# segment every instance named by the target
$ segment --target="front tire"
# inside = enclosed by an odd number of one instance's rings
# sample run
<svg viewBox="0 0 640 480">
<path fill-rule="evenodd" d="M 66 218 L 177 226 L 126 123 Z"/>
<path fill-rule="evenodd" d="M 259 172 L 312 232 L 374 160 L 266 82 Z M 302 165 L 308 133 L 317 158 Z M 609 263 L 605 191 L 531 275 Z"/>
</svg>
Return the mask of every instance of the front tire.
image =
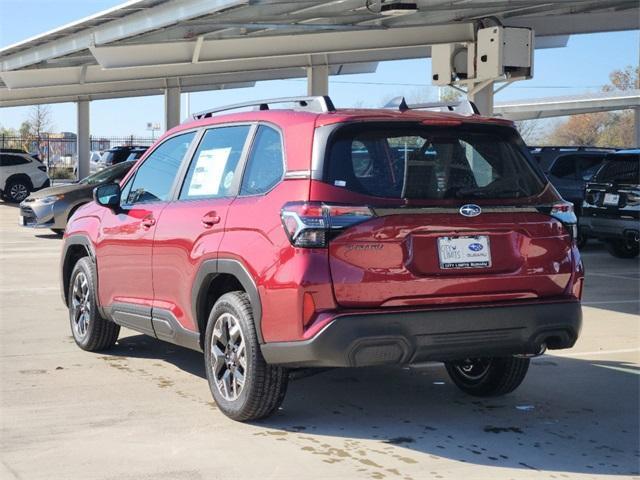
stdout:
<svg viewBox="0 0 640 480">
<path fill-rule="evenodd" d="M 457 387 L 470 395 L 484 397 L 505 395 L 515 390 L 523 381 L 527 373 L 530 361 L 528 358 L 510 357 L 494 357 L 490 358 L 466 359 L 462 361 L 445 363 L 448 374 Z"/>
<path fill-rule="evenodd" d="M 70 324 L 73 337 L 76 343 L 81 349 L 89 351 L 100 351 L 112 347 L 116 342 L 119 334 L 120 326 L 103 318 L 97 309 L 96 296 L 96 272 L 94 264 L 85 256 L 75 264 L 69 285 L 68 302 Z"/>
<path fill-rule="evenodd" d="M 640 243 L 634 241 L 630 239 L 619 239 L 615 240 L 609 240 L 605 242 L 606 250 L 613 256 L 619 258 L 634 258 L 638 256 L 640 252 Z"/>
<path fill-rule="evenodd" d="M 205 368 L 211 392 L 217 405 L 224 414 L 237 421 L 248 421 L 267 417 L 274 413 L 283 401 L 287 388 L 288 372 L 283 368 L 268 365 L 262 356 L 255 329 L 250 301 L 245 292 L 237 291 L 225 294 L 216 302 L 209 316 L 204 340 Z"/>
</svg>

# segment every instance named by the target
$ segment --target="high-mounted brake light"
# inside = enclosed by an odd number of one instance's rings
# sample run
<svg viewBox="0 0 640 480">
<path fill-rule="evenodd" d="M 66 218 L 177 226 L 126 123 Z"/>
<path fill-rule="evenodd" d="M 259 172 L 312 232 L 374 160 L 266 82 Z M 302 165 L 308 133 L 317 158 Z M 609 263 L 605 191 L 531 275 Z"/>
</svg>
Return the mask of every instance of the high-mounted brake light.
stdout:
<svg viewBox="0 0 640 480">
<path fill-rule="evenodd" d="M 292 245 L 304 248 L 317 248 L 326 247 L 331 234 L 369 219 L 375 216 L 372 210 L 366 206 L 332 205 L 319 202 L 292 202 L 284 205 L 281 212 L 281 218 L 286 233 Z"/>
</svg>

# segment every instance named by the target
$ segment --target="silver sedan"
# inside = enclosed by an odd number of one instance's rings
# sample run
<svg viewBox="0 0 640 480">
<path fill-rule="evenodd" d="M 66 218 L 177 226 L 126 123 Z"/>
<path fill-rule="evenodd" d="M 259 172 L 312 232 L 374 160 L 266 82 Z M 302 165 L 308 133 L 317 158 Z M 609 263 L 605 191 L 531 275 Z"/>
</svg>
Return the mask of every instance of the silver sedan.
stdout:
<svg viewBox="0 0 640 480">
<path fill-rule="evenodd" d="M 99 185 L 107 183 L 119 182 L 134 165 L 136 161 L 126 161 L 98 172 L 76 183 L 53 186 L 33 193 L 20 204 L 20 224 L 27 227 L 38 228 L 48 228 L 59 234 L 63 233 L 68 220 L 76 209 L 92 200 L 93 189 Z"/>
</svg>

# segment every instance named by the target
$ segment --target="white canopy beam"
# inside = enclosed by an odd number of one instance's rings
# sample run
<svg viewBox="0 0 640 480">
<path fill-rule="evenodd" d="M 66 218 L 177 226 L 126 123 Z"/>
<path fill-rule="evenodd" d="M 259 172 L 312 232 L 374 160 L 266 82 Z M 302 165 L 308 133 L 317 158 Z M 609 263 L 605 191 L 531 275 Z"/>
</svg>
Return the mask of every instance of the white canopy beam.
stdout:
<svg viewBox="0 0 640 480">
<path fill-rule="evenodd" d="M 209 14 L 248 4 L 250 0 L 172 0 L 165 3 L 134 13 L 125 16 L 116 20 L 108 21 L 92 28 L 84 29 L 76 33 L 65 35 L 58 39 L 4 57 L 0 63 L 0 70 L 5 71 L 18 69 L 47 60 L 77 52 L 88 48 L 93 45 L 106 44 L 164 27 L 183 21 Z M 136 1 L 115 7 L 114 11 L 143 2 Z M 3 50 L 14 49 L 18 44 L 7 47 Z M 108 19 L 109 11 L 100 13 Z M 81 23 L 90 19 L 85 19 L 77 23 Z"/>
<path fill-rule="evenodd" d="M 571 96 L 544 98 L 532 100 L 517 101 L 497 103 L 494 107 L 494 114 L 516 121 L 555 117 L 595 112 L 621 110 L 635 108 L 640 108 L 640 89 L 616 92 L 609 92 Z"/>
<path fill-rule="evenodd" d="M 288 57 L 300 57 L 303 61 L 307 55 L 325 55 L 335 53 L 349 53 L 353 54 L 381 50 L 394 50 L 417 47 L 426 47 L 435 44 L 474 41 L 474 23 L 458 23 L 458 24 L 387 29 L 303 34 L 297 35 L 293 41 L 291 35 L 281 35 L 215 40 L 205 40 L 201 45 L 198 59 L 200 63 L 245 60 L 269 60 L 273 63 Z M 91 51 L 101 66 L 106 69 L 191 63 L 196 41 L 153 44 L 139 44 L 108 46 L 92 46 Z"/>
</svg>

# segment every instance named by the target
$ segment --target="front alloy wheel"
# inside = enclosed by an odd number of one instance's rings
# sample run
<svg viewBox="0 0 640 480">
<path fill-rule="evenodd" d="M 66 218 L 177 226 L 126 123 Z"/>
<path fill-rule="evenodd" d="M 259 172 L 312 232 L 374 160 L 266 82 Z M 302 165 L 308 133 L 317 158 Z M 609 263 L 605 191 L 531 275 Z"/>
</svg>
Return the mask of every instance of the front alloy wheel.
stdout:
<svg viewBox="0 0 640 480">
<path fill-rule="evenodd" d="M 71 302 L 71 315 L 74 338 L 81 341 L 87 334 L 91 318 L 91 301 L 89 287 L 89 283 L 85 273 L 81 271 L 75 277 L 72 289 Z"/>
<path fill-rule="evenodd" d="M 120 327 L 114 323 L 104 318 L 100 315 L 96 299 L 96 291 L 95 287 L 97 278 L 95 266 L 89 257 L 82 257 L 75 265 L 71 274 L 67 300 L 71 330 L 74 339 L 77 345 L 84 350 L 93 351 L 98 351 L 106 349 L 114 345 L 118 337 Z"/>
</svg>

